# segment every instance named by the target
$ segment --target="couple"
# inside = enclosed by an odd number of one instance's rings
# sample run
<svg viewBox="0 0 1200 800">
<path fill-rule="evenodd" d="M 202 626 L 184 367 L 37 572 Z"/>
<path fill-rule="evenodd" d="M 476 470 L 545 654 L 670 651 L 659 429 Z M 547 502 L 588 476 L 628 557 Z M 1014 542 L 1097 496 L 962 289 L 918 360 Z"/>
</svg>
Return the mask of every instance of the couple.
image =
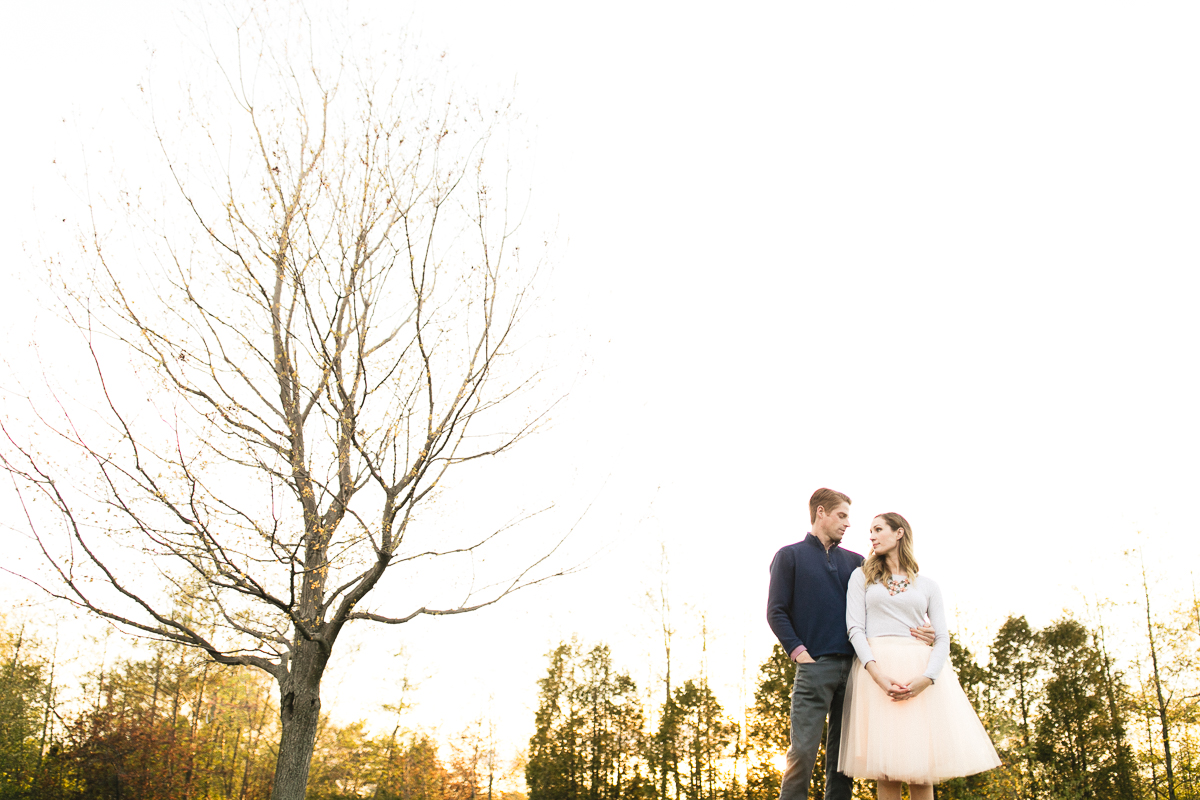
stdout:
<svg viewBox="0 0 1200 800">
<path fill-rule="evenodd" d="M 949 666 L 949 640 L 940 588 L 919 572 L 913 553 L 911 525 L 897 513 L 875 516 L 870 527 L 871 554 L 866 559 L 839 546 L 849 522 L 850 497 L 824 487 L 813 494 L 809 503 L 812 531 L 804 540 L 779 550 L 772 561 L 767 621 L 796 666 L 791 709 L 791 737 L 779 800 L 806 799 L 826 717 L 828 721 L 825 800 L 850 800 L 853 777 L 876 779 L 879 800 L 900 800 L 902 783 L 908 783 L 911 800 L 932 800 L 934 784 L 950 778 L 978 773 L 1001 765 L 992 743 Z"/>
</svg>

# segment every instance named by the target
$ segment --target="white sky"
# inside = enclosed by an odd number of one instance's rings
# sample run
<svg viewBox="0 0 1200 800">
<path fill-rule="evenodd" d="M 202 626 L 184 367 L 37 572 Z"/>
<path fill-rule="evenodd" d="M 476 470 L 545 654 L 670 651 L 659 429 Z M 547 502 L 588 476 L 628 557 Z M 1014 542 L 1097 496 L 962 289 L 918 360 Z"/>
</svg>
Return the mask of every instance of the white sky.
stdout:
<svg viewBox="0 0 1200 800">
<path fill-rule="evenodd" d="M 806 497 L 823 484 L 851 494 L 856 516 L 845 544 L 864 553 L 870 515 L 896 509 L 913 522 L 919 560 L 959 610 L 959 626 L 980 643 L 1010 611 L 1041 625 L 1095 595 L 1127 600 L 1135 566 L 1120 553 L 1142 541 L 1164 597 L 1190 593 L 1198 478 L 1196 265 L 1200 256 L 1200 7 L 1190 3 L 780 4 L 440 2 L 353 3 L 351 13 L 385 30 L 405 23 L 429 51 L 445 50 L 463 90 L 489 97 L 512 87 L 535 139 L 534 224 L 557 231 L 559 256 L 544 325 L 561 330 L 575 351 L 563 370 L 571 397 L 551 428 L 493 470 L 487 503 L 473 497 L 454 507 L 464 526 L 491 524 L 497 497 L 528 508 L 555 498 L 564 526 L 592 501 L 572 555 L 598 551 L 587 571 L 470 618 L 420 621 L 402 630 L 369 631 L 336 658 L 325 699 L 344 720 L 370 714 L 387 696 L 386 673 L 403 643 L 424 682 L 412 720 L 453 730 L 489 704 L 511 744 L 527 739 L 543 653 L 565 636 L 608 642 L 642 685 L 660 668 L 643 592 L 657 584 L 659 545 L 668 547 L 680 645 L 677 679 L 698 668 L 701 615 L 708 619 L 710 669 L 732 711 L 745 653 L 751 676 L 772 642 L 763 618 L 767 565 L 774 550 L 807 532 Z M 172 2 L 8 2 L 0 37 L 6 166 L 0 213 L 4 321 L 10 350 L 26 344 L 31 303 L 16 277 L 38 267 L 38 253 L 70 248 L 46 209 L 66 208 L 59 168 L 83 151 L 114 152 L 145 134 L 133 126 L 151 47 L 169 55 L 181 37 Z"/>
</svg>

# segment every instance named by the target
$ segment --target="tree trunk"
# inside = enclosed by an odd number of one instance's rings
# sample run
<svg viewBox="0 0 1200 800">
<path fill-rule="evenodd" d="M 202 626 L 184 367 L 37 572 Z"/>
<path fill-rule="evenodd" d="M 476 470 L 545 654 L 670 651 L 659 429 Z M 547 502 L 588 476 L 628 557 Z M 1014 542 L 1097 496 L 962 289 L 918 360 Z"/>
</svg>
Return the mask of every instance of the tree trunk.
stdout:
<svg viewBox="0 0 1200 800">
<path fill-rule="evenodd" d="M 281 736 L 271 800 L 304 800 L 312 755 L 320 714 L 320 684 L 328 658 L 320 642 L 298 639 L 294 646 L 294 658 L 288 675 L 280 685 L 280 702 Z"/>
<path fill-rule="evenodd" d="M 1023 666 L 1018 681 L 1018 699 L 1021 713 L 1022 725 L 1022 741 L 1026 767 L 1026 773 L 1028 780 L 1028 785 L 1024 786 L 1022 794 L 1027 799 L 1032 798 L 1036 791 L 1035 776 L 1031 744 L 1029 718 L 1029 708 L 1030 704 L 1026 684 L 1026 677 Z"/>
<path fill-rule="evenodd" d="M 1116 680 L 1107 651 L 1103 623 L 1098 626 L 1100 636 L 1098 641 L 1105 678 L 1105 693 L 1109 712 L 1116 771 L 1115 778 L 1116 788 L 1121 797 L 1133 797 L 1133 770 L 1128 755 L 1124 722 L 1119 709 L 1115 692 Z"/>
<path fill-rule="evenodd" d="M 53 712 L 55 708 L 55 672 L 57 664 L 57 653 L 58 637 L 56 632 L 54 647 L 49 663 L 49 676 L 45 692 L 45 706 L 37 766 L 40 771 L 47 752 L 47 742 L 53 742 Z"/>
<path fill-rule="evenodd" d="M 1171 754 L 1167 702 L 1163 694 L 1159 672 L 1150 605 L 1150 598 L 1143 556 L 1142 567 L 1142 573 L 1146 602 L 1146 611 L 1152 670 L 1160 720 L 1164 755 L 1164 762 L 1167 784 L 1167 791 L 1169 800 L 1176 800 L 1175 786 Z"/>
</svg>

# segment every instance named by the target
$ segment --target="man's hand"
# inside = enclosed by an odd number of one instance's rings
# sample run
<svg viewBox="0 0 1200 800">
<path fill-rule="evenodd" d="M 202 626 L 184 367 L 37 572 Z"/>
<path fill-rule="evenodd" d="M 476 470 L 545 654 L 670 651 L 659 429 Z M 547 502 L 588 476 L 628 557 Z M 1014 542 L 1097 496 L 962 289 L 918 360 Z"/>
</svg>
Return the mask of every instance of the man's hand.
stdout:
<svg viewBox="0 0 1200 800">
<path fill-rule="evenodd" d="M 802 664 L 815 663 L 815 659 L 810 656 L 807 650 L 800 652 L 794 660 L 798 664 Z"/>
<path fill-rule="evenodd" d="M 925 625 L 918 628 L 910 628 L 910 632 L 912 636 L 927 645 L 932 646 L 935 639 L 935 632 L 932 625 Z"/>
</svg>

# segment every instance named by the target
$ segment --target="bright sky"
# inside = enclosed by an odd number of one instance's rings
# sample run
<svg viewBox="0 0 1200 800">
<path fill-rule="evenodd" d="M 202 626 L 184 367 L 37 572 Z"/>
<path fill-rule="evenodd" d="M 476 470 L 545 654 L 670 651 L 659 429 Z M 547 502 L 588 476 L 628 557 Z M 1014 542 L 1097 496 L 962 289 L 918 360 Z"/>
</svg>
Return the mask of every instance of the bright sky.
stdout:
<svg viewBox="0 0 1200 800">
<path fill-rule="evenodd" d="M 751 676 L 772 643 L 763 618 L 767 566 L 774 551 L 807 532 L 806 498 L 822 484 L 851 494 L 856 517 L 845 544 L 863 553 L 871 515 L 896 509 L 913 522 L 918 558 L 957 608 L 960 630 L 980 643 L 1010 611 L 1040 625 L 1096 596 L 1128 600 L 1137 563 L 1120 555 L 1141 542 L 1164 597 L 1190 593 L 1200 441 L 1196 410 L 1200 239 L 1200 8 L 1191 3 L 737 3 L 367 2 L 350 12 L 386 32 L 404 24 L 429 52 L 445 51 L 463 90 L 491 98 L 512 88 L 535 142 L 534 224 L 557 232 L 557 265 L 542 325 L 565 333 L 567 402 L 553 426 L 493 470 L 489 497 L 451 507 L 463 526 L 488 526 L 517 509 L 556 499 L 565 527 L 591 502 L 570 555 L 595 554 L 587 571 L 467 619 L 423 620 L 403 629 L 365 632 L 335 660 L 326 700 L 345 720 L 374 713 L 402 644 L 423 684 L 412 720 L 453 730 L 489 706 L 513 746 L 528 738 L 543 653 L 565 636 L 612 643 L 616 659 L 646 685 L 660 669 L 651 617 L 640 597 L 659 583 L 659 549 L 667 547 L 679 645 L 676 677 L 699 670 L 701 620 L 707 620 L 709 667 L 727 705 L 735 708 L 744 655 Z M 169 54 L 181 38 L 175 2 L 44 2 L 8 6 L 0 38 L 6 167 L 0 218 L 8 347 L 23 348 L 31 303 L 14 278 L 40 266 L 39 253 L 70 249 L 46 210 L 65 206 L 59 164 L 83 151 L 119 152 L 133 125 L 152 48 Z"/>
</svg>

